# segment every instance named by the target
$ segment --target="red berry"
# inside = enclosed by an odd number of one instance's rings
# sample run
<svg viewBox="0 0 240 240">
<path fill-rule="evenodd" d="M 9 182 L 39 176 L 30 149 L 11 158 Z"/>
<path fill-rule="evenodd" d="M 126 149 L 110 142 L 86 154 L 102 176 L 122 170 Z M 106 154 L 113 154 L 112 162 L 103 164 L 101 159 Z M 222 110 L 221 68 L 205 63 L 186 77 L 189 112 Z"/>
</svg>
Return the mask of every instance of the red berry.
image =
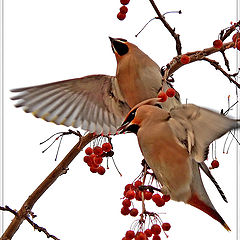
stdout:
<svg viewBox="0 0 240 240">
<path fill-rule="evenodd" d="M 155 202 L 158 207 L 161 207 L 165 205 L 165 202 L 162 198 L 160 199 L 156 202 Z"/>
<path fill-rule="evenodd" d="M 126 14 L 128 12 L 128 8 L 126 6 L 122 6 L 120 9 L 120 12 L 124 14 Z"/>
<path fill-rule="evenodd" d="M 90 147 L 89 147 L 85 149 L 85 153 L 88 155 L 91 155 L 93 153 L 93 149 Z"/>
<path fill-rule="evenodd" d="M 175 89 L 171 88 L 168 88 L 166 92 L 166 95 L 169 97 L 174 97 L 176 92 L 175 93 Z"/>
<path fill-rule="evenodd" d="M 155 225 L 152 225 L 151 230 L 151 232 L 155 235 L 159 235 L 161 231 L 161 227 L 157 224 L 153 224 Z"/>
<path fill-rule="evenodd" d="M 138 191 L 137 190 L 136 195 L 135 197 L 137 201 L 142 201 L 142 191 Z"/>
<path fill-rule="evenodd" d="M 120 12 L 117 14 L 117 18 L 120 20 L 124 20 L 126 18 L 126 14 Z"/>
<path fill-rule="evenodd" d="M 184 54 L 185 55 L 182 55 L 180 60 L 182 64 L 188 64 L 190 61 L 190 57 L 189 56 Z"/>
<path fill-rule="evenodd" d="M 132 239 L 136 236 L 135 235 L 134 231 L 130 230 L 128 230 L 125 235 L 127 239 Z"/>
<path fill-rule="evenodd" d="M 233 42 L 236 42 L 240 40 L 240 33 L 238 32 L 234 34 L 232 38 Z"/>
<path fill-rule="evenodd" d="M 98 146 L 97 146 L 93 148 L 93 151 L 95 155 L 100 156 L 101 156 L 101 155 L 103 152 L 102 148 Z"/>
<path fill-rule="evenodd" d="M 144 199 L 148 200 L 152 199 L 152 197 L 153 193 L 149 191 L 144 191 Z"/>
<path fill-rule="evenodd" d="M 160 200 L 162 199 L 160 195 L 158 194 L 154 194 L 152 197 L 152 199 L 155 203 Z"/>
<path fill-rule="evenodd" d="M 219 166 L 219 162 L 217 160 L 213 160 L 211 163 L 212 168 L 218 168 Z"/>
<path fill-rule="evenodd" d="M 162 198 L 165 202 L 168 202 L 170 200 L 170 196 L 168 195 L 163 195 Z"/>
<path fill-rule="evenodd" d="M 158 98 L 160 98 L 159 102 L 160 101 L 161 102 L 165 102 L 167 99 L 168 98 L 165 92 L 161 91 L 158 93 Z"/>
<path fill-rule="evenodd" d="M 124 215 L 128 215 L 130 213 L 130 209 L 126 207 L 122 207 L 121 210 L 121 214 Z"/>
<path fill-rule="evenodd" d="M 169 223 L 164 223 L 162 224 L 162 228 L 165 232 L 166 231 L 170 230 L 171 226 Z"/>
<path fill-rule="evenodd" d="M 90 170 L 92 173 L 96 173 L 97 172 L 97 168 L 96 168 L 92 166 L 91 165 Z"/>
<path fill-rule="evenodd" d="M 147 229 L 143 232 L 145 233 L 147 237 L 151 237 L 152 235 L 152 233 L 151 229 Z"/>
<path fill-rule="evenodd" d="M 129 0 L 120 0 L 120 2 L 122 5 L 126 5 L 131 1 Z"/>
<path fill-rule="evenodd" d="M 112 147 L 112 146 L 108 141 L 107 143 L 103 143 L 102 147 L 103 151 L 107 152 L 111 151 Z"/>
<path fill-rule="evenodd" d="M 123 206 L 129 208 L 131 205 L 131 201 L 128 199 L 124 199 L 122 203 Z"/>
<path fill-rule="evenodd" d="M 90 156 L 89 156 L 92 161 L 94 161 L 94 160 L 96 156 L 93 152 Z"/>
<path fill-rule="evenodd" d="M 220 40 L 216 40 L 213 42 L 213 46 L 218 49 L 219 49 L 223 46 L 223 42 Z"/>
<path fill-rule="evenodd" d="M 139 180 L 137 180 L 134 184 L 135 187 L 137 188 L 142 185 L 142 182 Z"/>
<path fill-rule="evenodd" d="M 142 232 L 138 232 L 136 235 L 135 240 L 147 240 L 147 238 L 146 234 Z"/>
<path fill-rule="evenodd" d="M 83 160 L 86 164 L 87 163 L 90 161 L 90 157 L 88 156 L 84 156 Z"/>
<path fill-rule="evenodd" d="M 132 190 L 128 190 L 125 194 L 125 197 L 131 200 L 132 199 L 134 199 L 136 195 L 135 193 L 136 192 Z"/>
<path fill-rule="evenodd" d="M 97 170 L 98 174 L 103 175 L 105 172 L 106 171 L 104 167 L 102 166 L 98 167 Z"/>
<path fill-rule="evenodd" d="M 98 165 L 100 165 L 101 164 L 103 160 L 102 157 L 98 156 L 96 156 L 94 160 L 94 163 Z"/>
<path fill-rule="evenodd" d="M 131 189 L 132 189 L 133 185 L 131 184 L 127 184 L 125 187 L 125 191 L 127 191 Z"/>
<path fill-rule="evenodd" d="M 154 235 L 152 239 L 153 240 L 161 240 L 160 236 L 158 235 Z"/>
<path fill-rule="evenodd" d="M 135 208 L 134 208 L 130 210 L 130 215 L 134 217 L 136 217 L 138 214 L 138 210 Z"/>
<path fill-rule="evenodd" d="M 240 40 L 239 40 L 236 45 L 236 47 L 240 52 Z"/>
</svg>

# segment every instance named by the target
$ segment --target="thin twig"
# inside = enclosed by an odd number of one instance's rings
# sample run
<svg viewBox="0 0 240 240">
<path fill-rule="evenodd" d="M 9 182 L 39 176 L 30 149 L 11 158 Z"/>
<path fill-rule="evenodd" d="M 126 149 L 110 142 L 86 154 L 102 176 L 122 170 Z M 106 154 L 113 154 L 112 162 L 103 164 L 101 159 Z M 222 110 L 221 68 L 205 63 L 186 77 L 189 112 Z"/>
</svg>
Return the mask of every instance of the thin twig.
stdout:
<svg viewBox="0 0 240 240">
<path fill-rule="evenodd" d="M 180 35 L 178 34 L 176 34 L 175 29 L 172 28 L 165 19 L 164 17 L 160 12 L 154 1 L 155 0 L 149 0 L 152 6 L 157 14 L 159 18 L 170 33 L 174 38 L 176 42 L 176 46 L 177 54 L 180 55 L 181 55 L 181 50 L 182 48 L 180 39 Z"/>
</svg>

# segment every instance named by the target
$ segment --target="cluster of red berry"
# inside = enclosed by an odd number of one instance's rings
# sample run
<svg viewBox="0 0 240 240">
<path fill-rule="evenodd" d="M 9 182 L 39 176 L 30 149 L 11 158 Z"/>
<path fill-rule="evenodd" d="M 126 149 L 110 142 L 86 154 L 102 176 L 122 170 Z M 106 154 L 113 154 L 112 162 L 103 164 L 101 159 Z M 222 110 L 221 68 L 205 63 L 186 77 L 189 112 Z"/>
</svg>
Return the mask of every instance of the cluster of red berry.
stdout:
<svg viewBox="0 0 240 240">
<path fill-rule="evenodd" d="M 159 235 L 160 235 L 161 231 L 161 228 L 163 231 L 167 231 L 170 230 L 171 226 L 169 223 L 162 223 L 161 226 L 158 224 L 154 224 L 149 228 L 144 231 L 139 231 L 135 234 L 136 233 L 132 230 L 128 230 L 125 235 L 125 237 L 121 240 L 130 240 L 134 238 L 136 239 L 134 240 L 146 240 L 152 237 L 152 240 L 159 240 L 161 239 Z"/>
<path fill-rule="evenodd" d="M 83 159 L 86 164 L 90 167 L 90 171 L 93 173 L 97 173 L 101 175 L 103 175 L 105 172 L 106 171 L 104 167 L 102 166 L 101 165 L 103 161 L 103 157 L 112 157 L 114 153 L 112 150 L 112 145 L 108 142 L 104 143 L 103 143 L 101 147 L 100 146 L 96 146 L 92 148 L 91 147 L 87 147 L 85 150 L 86 155 Z"/>
<path fill-rule="evenodd" d="M 232 38 L 233 42 L 235 43 L 235 47 L 240 51 L 240 32 L 238 32 L 234 34 Z"/>
<path fill-rule="evenodd" d="M 138 201 L 147 200 L 151 200 L 159 207 L 165 206 L 163 205 L 170 200 L 170 196 L 168 195 L 164 195 L 160 196 L 160 194 L 154 194 L 154 190 L 148 190 L 144 189 L 143 182 L 140 180 L 136 180 L 135 182 L 131 184 L 127 184 L 125 187 L 124 195 L 124 199 L 122 202 L 123 207 L 121 209 L 121 213 L 122 215 L 126 215 L 130 214 L 131 216 L 136 217 L 138 214 L 138 209 L 134 208 L 134 207 L 130 209 L 130 207 L 134 205 L 133 204 L 132 200 L 135 199 Z M 161 226 L 157 224 L 153 224 L 153 222 L 150 223 L 154 225 L 152 225 L 151 229 L 146 229 L 144 232 L 142 227 L 136 231 L 136 235 L 133 230 L 128 230 L 125 235 L 125 237 L 121 240 L 130 240 L 134 238 L 136 239 L 134 240 L 146 240 L 151 237 L 152 237 L 153 240 L 159 240 L 160 238 L 159 233 L 160 235 L 161 229 L 164 231 L 168 231 L 171 227 L 169 223 L 162 223 Z"/>
<path fill-rule="evenodd" d="M 166 92 L 165 92 L 161 90 L 158 94 L 158 99 L 159 97 L 161 102 L 165 102 L 166 101 L 168 97 L 174 97 L 176 93 L 176 91 L 172 88 L 168 88 Z"/>
<path fill-rule="evenodd" d="M 126 13 L 128 12 L 128 8 L 124 5 L 127 5 L 130 1 L 131 0 L 120 0 L 121 4 L 123 5 L 120 9 L 120 11 L 117 15 L 117 18 L 120 20 L 124 20 L 126 17 Z"/>
</svg>

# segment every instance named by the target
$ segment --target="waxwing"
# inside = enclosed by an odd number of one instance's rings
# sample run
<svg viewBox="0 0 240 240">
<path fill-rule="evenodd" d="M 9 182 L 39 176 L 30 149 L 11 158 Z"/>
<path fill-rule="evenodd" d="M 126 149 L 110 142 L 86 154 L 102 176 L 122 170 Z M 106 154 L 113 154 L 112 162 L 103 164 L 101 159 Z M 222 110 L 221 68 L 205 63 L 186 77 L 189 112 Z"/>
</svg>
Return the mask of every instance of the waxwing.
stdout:
<svg viewBox="0 0 240 240">
<path fill-rule="evenodd" d="M 28 113 L 32 113 L 34 116 L 56 124 L 61 124 L 67 126 L 80 127 L 85 130 L 99 134 L 113 134 L 120 125 L 122 121 L 131 108 L 138 103 L 146 99 L 156 97 L 162 86 L 162 77 L 160 67 L 136 46 L 126 40 L 119 38 L 110 38 L 112 49 L 116 57 L 117 63 L 117 67 L 116 76 L 100 75 L 91 75 L 79 78 L 61 81 L 36 86 L 20 88 L 11 90 L 12 92 L 17 93 L 11 100 L 18 100 L 15 107 L 23 107 L 24 111 Z M 168 110 L 181 102 L 177 93 L 175 97 L 162 104 L 163 108 Z"/>
<path fill-rule="evenodd" d="M 170 196 L 172 200 L 179 201 L 189 204 L 201 210 L 222 224 L 226 230 L 230 231 L 230 229 L 213 205 L 204 187 L 200 173 L 200 167 L 213 182 L 225 201 L 227 201 L 225 196 L 205 164 L 204 161 L 207 157 L 209 145 L 215 140 L 231 130 L 240 127 L 239 121 L 228 118 L 225 116 L 201 107 L 191 104 L 185 104 L 177 106 L 169 111 L 163 109 L 158 98 L 147 100 L 136 105 L 128 114 L 125 120 L 119 130 L 121 132 L 132 132 L 136 133 L 141 151 L 148 165 L 153 171 L 157 179 L 161 185 L 161 192 Z"/>
</svg>

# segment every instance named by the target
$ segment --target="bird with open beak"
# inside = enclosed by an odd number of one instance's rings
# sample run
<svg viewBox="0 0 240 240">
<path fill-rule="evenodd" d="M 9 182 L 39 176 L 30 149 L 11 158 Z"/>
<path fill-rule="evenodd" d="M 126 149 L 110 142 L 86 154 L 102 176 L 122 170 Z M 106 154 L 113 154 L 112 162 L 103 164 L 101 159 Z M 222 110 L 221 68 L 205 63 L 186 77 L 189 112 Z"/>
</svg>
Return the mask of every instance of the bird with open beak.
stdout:
<svg viewBox="0 0 240 240">
<path fill-rule="evenodd" d="M 230 229 L 213 205 L 204 187 L 201 177 L 199 168 L 201 168 L 213 182 L 225 201 L 227 201 L 221 189 L 211 174 L 204 162 L 207 157 L 209 145 L 215 140 L 231 130 L 240 127 L 239 121 L 231 119 L 210 110 L 191 104 L 186 104 L 180 105 L 168 111 L 163 109 L 158 98 L 154 98 L 142 102 L 138 104 L 130 111 L 119 129 L 119 133 L 128 132 L 136 133 L 141 151 L 148 165 L 153 171 L 157 179 L 160 183 L 162 187 L 161 192 L 170 196 L 172 200 L 179 201 L 189 204 L 201 210 L 222 224 L 225 229 L 230 231 Z"/>
<path fill-rule="evenodd" d="M 41 118 L 46 121 L 76 128 L 80 127 L 85 130 L 99 134 L 114 134 L 130 109 L 138 103 L 149 98 L 156 97 L 162 86 L 162 77 L 160 68 L 151 58 L 141 51 L 138 47 L 124 39 L 118 38 L 110 38 L 111 46 L 117 61 L 117 65 L 116 76 L 100 75 L 91 75 L 79 78 L 61 81 L 35 86 L 15 89 L 10 91 L 17 93 L 11 100 L 18 100 L 16 107 L 23 107 L 24 111 L 28 113 L 32 113 L 35 117 Z M 179 94 L 162 104 L 163 108 L 170 110 L 174 106 L 180 104 Z"/>
</svg>

